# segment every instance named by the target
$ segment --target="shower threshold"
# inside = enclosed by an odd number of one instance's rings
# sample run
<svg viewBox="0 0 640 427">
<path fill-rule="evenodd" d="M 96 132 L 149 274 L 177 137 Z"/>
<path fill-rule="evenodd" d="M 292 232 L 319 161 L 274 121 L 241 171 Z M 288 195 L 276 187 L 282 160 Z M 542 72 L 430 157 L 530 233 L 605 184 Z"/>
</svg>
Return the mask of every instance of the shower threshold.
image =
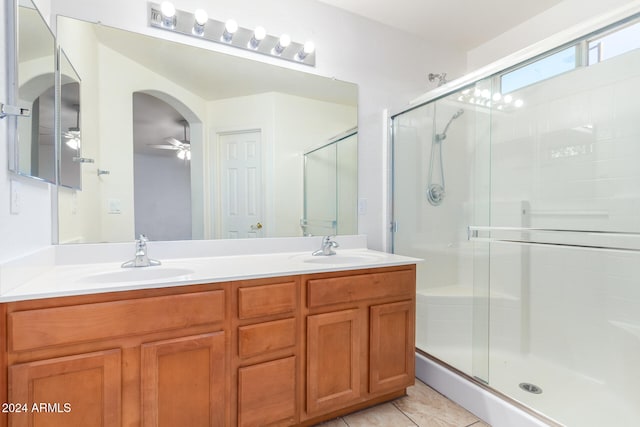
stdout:
<svg viewBox="0 0 640 427">
<path fill-rule="evenodd" d="M 474 378 L 444 362 L 419 349 L 416 349 L 416 377 L 428 385 L 482 419 L 493 427 L 511 427 L 515 425 L 522 427 L 561 427 L 561 424 L 526 406 L 506 395 L 492 388 L 478 378 Z"/>
</svg>

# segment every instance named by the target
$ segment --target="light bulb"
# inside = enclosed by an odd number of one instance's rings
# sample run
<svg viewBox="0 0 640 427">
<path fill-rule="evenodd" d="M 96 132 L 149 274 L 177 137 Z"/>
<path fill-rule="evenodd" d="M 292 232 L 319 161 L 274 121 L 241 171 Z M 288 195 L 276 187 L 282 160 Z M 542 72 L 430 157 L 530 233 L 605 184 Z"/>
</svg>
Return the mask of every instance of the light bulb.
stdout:
<svg viewBox="0 0 640 427">
<path fill-rule="evenodd" d="M 205 24 L 208 22 L 208 15 L 206 11 L 202 9 L 197 9 L 194 13 L 195 21 L 192 33 L 195 35 L 202 36 L 204 33 Z"/>
<path fill-rule="evenodd" d="M 507 104 L 511 103 L 513 99 L 511 95 L 507 95 L 505 96 L 504 97 L 504 102 Z"/>
<path fill-rule="evenodd" d="M 168 18 L 173 18 L 175 15 L 176 11 L 175 7 L 172 3 L 168 1 L 165 1 L 161 3 L 161 11 L 162 15 Z"/>
<path fill-rule="evenodd" d="M 204 26 L 208 21 L 208 16 L 207 12 L 203 9 L 196 9 L 194 13 L 196 23 L 199 25 Z"/>
<path fill-rule="evenodd" d="M 290 45 L 291 41 L 291 40 L 290 36 L 286 34 L 282 34 L 279 39 L 278 42 L 274 48 L 274 53 L 278 55 L 279 55 Z"/>
<path fill-rule="evenodd" d="M 236 21 L 232 19 L 230 19 L 226 21 L 224 31 L 222 36 L 222 40 L 225 42 L 229 43 L 232 39 L 234 34 L 238 29 L 238 25 Z"/>
<path fill-rule="evenodd" d="M 314 52 L 315 50 L 315 45 L 313 41 L 308 41 L 306 42 L 305 42 L 303 50 L 306 54 L 310 54 Z"/>
<path fill-rule="evenodd" d="M 253 49 L 257 49 L 261 42 L 266 36 L 266 31 L 264 27 L 260 26 L 259 26 L 254 29 L 254 30 L 253 34 L 249 42 L 249 47 Z"/>
<path fill-rule="evenodd" d="M 265 38 L 266 34 L 266 31 L 264 27 L 260 26 L 259 26 L 255 28 L 254 32 L 254 36 L 256 40 L 261 41 Z"/>
<path fill-rule="evenodd" d="M 172 3 L 167 1 L 162 2 L 160 7 L 161 11 L 162 19 L 162 25 L 169 28 L 174 28 L 176 24 L 176 11 L 175 7 Z"/>
<path fill-rule="evenodd" d="M 492 99 L 495 101 L 499 101 L 502 97 L 500 93 L 499 92 L 495 92 L 497 93 L 494 93 Z"/>
<path fill-rule="evenodd" d="M 289 46 L 291 42 L 290 36 L 286 34 L 282 34 L 279 40 L 279 44 L 283 47 L 285 48 Z"/>
<path fill-rule="evenodd" d="M 302 49 L 298 52 L 297 56 L 298 60 L 304 60 L 308 55 L 313 53 L 315 50 L 315 44 L 311 41 L 306 41 Z"/>
<path fill-rule="evenodd" d="M 483 89 L 481 93 L 483 98 L 488 99 L 491 97 L 491 94 L 489 90 L 487 89 Z"/>
<path fill-rule="evenodd" d="M 517 99 L 514 103 L 515 107 L 518 108 L 522 107 L 524 103 L 521 99 Z"/>
</svg>

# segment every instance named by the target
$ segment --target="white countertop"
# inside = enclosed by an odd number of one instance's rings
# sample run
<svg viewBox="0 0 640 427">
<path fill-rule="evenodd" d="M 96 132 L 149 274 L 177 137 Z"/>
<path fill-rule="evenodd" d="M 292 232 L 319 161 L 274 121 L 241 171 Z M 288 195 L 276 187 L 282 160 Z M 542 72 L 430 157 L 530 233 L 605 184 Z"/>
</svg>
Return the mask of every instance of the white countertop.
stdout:
<svg viewBox="0 0 640 427">
<path fill-rule="evenodd" d="M 162 259 L 162 265 L 158 266 L 138 268 L 121 268 L 121 262 L 69 264 L 56 265 L 14 288 L 0 294 L 0 302 L 5 302 L 34 299 L 120 291 L 145 289 L 240 280 L 292 275 L 415 264 L 421 260 L 413 258 L 365 249 L 342 249 L 333 256 L 311 256 L 310 252 L 285 252 L 261 254 Z"/>
</svg>

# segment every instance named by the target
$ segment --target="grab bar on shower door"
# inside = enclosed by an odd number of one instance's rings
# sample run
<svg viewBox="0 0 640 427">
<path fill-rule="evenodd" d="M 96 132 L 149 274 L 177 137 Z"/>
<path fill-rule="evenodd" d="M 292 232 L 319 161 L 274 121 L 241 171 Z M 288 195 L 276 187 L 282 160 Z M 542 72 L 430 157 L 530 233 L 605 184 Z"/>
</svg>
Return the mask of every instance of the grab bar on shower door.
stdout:
<svg viewBox="0 0 640 427">
<path fill-rule="evenodd" d="M 621 251 L 630 252 L 640 252 L 640 233 L 634 232 L 601 231 L 587 230 L 553 229 L 525 227 L 467 226 L 468 241 L 538 246 L 547 246 L 584 249 Z M 525 234 L 531 238 L 523 238 Z"/>
</svg>

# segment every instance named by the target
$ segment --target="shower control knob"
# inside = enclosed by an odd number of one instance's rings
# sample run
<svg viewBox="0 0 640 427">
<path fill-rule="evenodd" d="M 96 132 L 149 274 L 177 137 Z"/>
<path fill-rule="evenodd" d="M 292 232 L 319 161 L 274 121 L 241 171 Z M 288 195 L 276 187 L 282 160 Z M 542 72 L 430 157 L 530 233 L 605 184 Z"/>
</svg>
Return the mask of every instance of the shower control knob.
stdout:
<svg viewBox="0 0 640 427">
<path fill-rule="evenodd" d="M 433 184 L 428 187 L 427 192 L 427 198 L 430 204 L 434 206 L 439 206 L 442 202 L 445 196 L 445 191 L 443 187 L 439 184 Z"/>
</svg>

